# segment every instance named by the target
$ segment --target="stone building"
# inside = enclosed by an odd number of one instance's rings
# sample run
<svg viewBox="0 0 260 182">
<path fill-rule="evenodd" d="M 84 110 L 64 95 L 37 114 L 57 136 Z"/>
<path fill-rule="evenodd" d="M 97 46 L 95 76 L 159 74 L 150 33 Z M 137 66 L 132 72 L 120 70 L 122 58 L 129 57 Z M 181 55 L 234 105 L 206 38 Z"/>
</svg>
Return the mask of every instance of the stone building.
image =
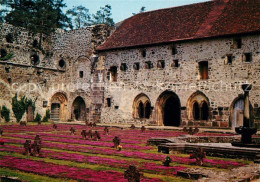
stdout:
<svg viewBox="0 0 260 182">
<path fill-rule="evenodd" d="M 32 121 L 36 113 L 43 115 L 48 108 L 51 112 L 51 119 L 55 121 L 62 121 L 75 120 L 86 121 L 98 120 L 100 105 L 101 107 L 103 92 L 92 92 L 93 82 L 98 78 L 98 69 L 96 69 L 97 58 L 95 55 L 95 48 L 99 45 L 110 35 L 111 29 L 104 25 L 99 25 L 77 30 L 67 31 L 59 30 L 51 36 L 40 39 L 40 36 L 31 33 L 22 28 L 15 27 L 3 23 L 0 27 L 0 85 L 0 106 L 6 105 L 12 112 L 11 99 L 17 93 L 19 97 L 26 96 L 27 98 L 36 99 L 36 110 L 34 114 L 31 108 L 27 114 L 25 114 L 23 120 L 27 120 Z M 14 120 L 13 114 L 11 111 L 11 120 Z"/>
<path fill-rule="evenodd" d="M 259 3 L 255 0 L 219 0 L 141 13 L 125 20 L 121 25 L 98 49 L 100 60 L 99 64 L 104 67 L 104 103 L 101 109 L 101 122 L 106 123 L 128 123 L 167 126 L 193 126 L 227 128 L 233 128 L 242 124 L 244 102 L 241 84 L 249 82 L 254 86 L 250 94 L 251 114 L 251 125 L 260 127 L 260 93 L 259 89 L 260 83 L 260 10 Z"/>
</svg>

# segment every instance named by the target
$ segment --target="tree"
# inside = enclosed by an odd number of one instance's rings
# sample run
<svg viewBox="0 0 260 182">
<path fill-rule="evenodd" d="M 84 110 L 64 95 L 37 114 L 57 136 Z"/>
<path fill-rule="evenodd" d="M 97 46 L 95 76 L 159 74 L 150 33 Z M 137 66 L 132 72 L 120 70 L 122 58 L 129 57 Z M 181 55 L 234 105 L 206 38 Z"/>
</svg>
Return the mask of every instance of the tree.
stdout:
<svg viewBox="0 0 260 182">
<path fill-rule="evenodd" d="M 142 6 L 139 11 L 139 13 L 142 13 L 146 11 L 146 9 L 145 11 L 146 7 Z M 139 14 L 137 13 L 131 13 L 134 15 Z"/>
<path fill-rule="evenodd" d="M 68 10 L 66 13 L 66 15 L 70 16 L 73 22 L 74 23 L 71 23 L 70 27 L 72 30 L 74 26 L 77 29 L 91 25 L 91 18 L 89 13 L 89 9 L 86 8 L 82 6 L 76 6 L 78 7 L 73 7 L 73 8 Z"/>
<path fill-rule="evenodd" d="M 48 35 L 55 31 L 56 28 L 63 28 L 67 27 L 68 17 L 62 12 L 62 8 L 66 7 L 62 0 L 3 0 L 0 2 L 11 10 L 6 14 L 5 19 L 6 22 L 15 26 L 23 27 L 30 31 L 34 33 L 40 33 L 42 38 L 42 34 Z"/>
<path fill-rule="evenodd" d="M 92 16 L 93 18 L 92 23 L 95 24 L 106 24 L 110 26 L 113 26 L 115 24 L 112 18 L 111 19 L 112 12 L 111 14 L 111 9 L 112 9 L 110 5 L 105 5 L 105 7 L 100 7 L 100 10 L 97 11 L 95 15 L 94 13 Z"/>
</svg>

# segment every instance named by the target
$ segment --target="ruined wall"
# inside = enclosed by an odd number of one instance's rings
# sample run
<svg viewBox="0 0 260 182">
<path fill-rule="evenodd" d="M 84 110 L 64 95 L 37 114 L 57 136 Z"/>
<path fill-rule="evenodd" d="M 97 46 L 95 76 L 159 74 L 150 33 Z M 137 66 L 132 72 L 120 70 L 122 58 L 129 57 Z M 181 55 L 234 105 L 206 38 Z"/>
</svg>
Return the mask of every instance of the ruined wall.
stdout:
<svg viewBox="0 0 260 182">
<path fill-rule="evenodd" d="M 92 74 L 94 73 L 95 63 L 93 56 L 96 46 L 102 43 L 110 34 L 110 29 L 104 25 L 99 25 L 82 29 L 69 31 L 57 30 L 56 33 L 49 37 L 43 36 L 41 47 L 39 46 L 40 42 L 40 37 L 36 34 L 31 34 L 24 29 L 11 26 L 3 23 L 0 27 L 0 38 L 1 42 L 0 47 L 1 52 L 0 65 L 0 69 L 1 73 L 0 78 L 0 106 L 5 105 L 12 111 L 11 106 L 11 99 L 17 92 L 20 97 L 24 95 L 29 98 L 35 99 L 37 96 L 36 109 L 36 113 L 45 114 L 46 109 L 51 109 L 52 97 L 56 94 L 63 96 L 67 100 L 64 106 L 65 120 L 70 120 L 72 117 L 72 106 L 75 99 L 80 96 L 84 101 L 86 105 L 87 116 L 90 112 L 89 109 L 92 103 L 91 94 L 91 82 L 93 78 Z M 12 112 L 11 120 L 14 120 Z M 25 120 L 26 116 L 22 119 Z"/>
<path fill-rule="evenodd" d="M 110 51 L 99 54 L 106 57 L 105 64 L 105 77 L 109 74 L 109 70 L 112 66 L 116 66 L 118 71 L 117 81 L 113 82 L 105 78 L 104 107 L 102 109 L 102 122 L 107 123 L 133 123 L 163 125 L 162 121 L 158 121 L 159 106 L 158 98 L 164 91 L 169 90 L 175 93 L 180 100 L 181 108 L 181 125 L 185 125 L 194 126 L 192 125 L 223 127 L 227 127 L 231 126 L 230 115 L 232 104 L 237 97 L 244 92 L 240 88 L 242 83 L 248 82 L 253 84 L 253 88 L 250 94 L 250 101 L 253 108 L 259 108 L 260 98 L 259 88 L 260 80 L 260 36 L 258 35 L 242 36 L 242 47 L 237 49 L 234 45 L 234 37 L 184 42 L 170 45 L 166 45 L 114 51 Z M 196 93 L 198 90 L 209 102 L 209 119 L 206 121 L 194 121 L 192 114 L 192 108 L 190 108 L 188 101 L 192 94 Z M 133 103 L 136 96 L 141 93 L 146 94 L 151 101 L 152 109 L 152 113 L 150 119 L 133 119 Z M 208 61 L 208 79 L 201 80 L 199 74 L 199 61 Z M 251 53 L 251 62 L 247 62 L 243 61 L 244 53 Z M 159 60 L 165 60 L 165 68 L 158 68 L 157 64 Z M 231 54 L 232 60 L 232 64 L 225 64 L 226 56 Z M 140 70 L 133 70 L 134 63 L 140 63 Z M 127 69 L 124 71 L 120 70 L 121 63 L 126 63 Z M 111 98 L 111 108 L 106 105 L 106 98 Z M 146 69 L 145 61 L 153 65 L 151 69 Z M 176 54 L 172 52 L 175 47 Z M 178 60 L 178 66 L 174 60 Z"/>
</svg>

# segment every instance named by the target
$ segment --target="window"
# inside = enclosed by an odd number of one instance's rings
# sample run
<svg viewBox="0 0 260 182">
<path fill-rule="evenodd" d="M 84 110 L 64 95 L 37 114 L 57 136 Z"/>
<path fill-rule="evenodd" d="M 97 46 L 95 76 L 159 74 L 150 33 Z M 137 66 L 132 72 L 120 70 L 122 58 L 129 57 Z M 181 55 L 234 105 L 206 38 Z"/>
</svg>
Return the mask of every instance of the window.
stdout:
<svg viewBox="0 0 260 182">
<path fill-rule="evenodd" d="M 142 102 L 140 102 L 138 106 L 138 112 L 139 118 L 144 118 L 144 106 Z"/>
<path fill-rule="evenodd" d="M 173 60 L 172 67 L 176 67 L 175 68 L 179 67 L 179 60 L 177 59 L 175 60 Z"/>
<path fill-rule="evenodd" d="M 107 99 L 107 107 L 111 107 L 111 98 L 107 98 L 106 101 Z"/>
<path fill-rule="evenodd" d="M 199 77 L 201 80 L 208 79 L 208 61 L 201 61 L 203 62 L 199 62 Z"/>
<path fill-rule="evenodd" d="M 241 38 L 237 38 L 233 39 L 233 47 L 234 49 L 238 49 L 242 47 L 242 42 Z"/>
<path fill-rule="evenodd" d="M 232 64 L 232 58 L 233 60 L 232 55 L 226 55 L 225 59 L 225 63 L 224 61 L 225 65 L 230 64 Z"/>
<path fill-rule="evenodd" d="M 134 63 L 133 67 L 134 69 L 135 70 L 139 70 L 140 68 L 140 63 Z"/>
<path fill-rule="evenodd" d="M 164 69 L 165 67 L 165 61 L 163 60 L 159 60 L 157 64 L 157 68 L 159 68 Z"/>
<path fill-rule="evenodd" d="M 112 66 L 111 68 L 110 66 L 109 72 L 110 76 L 109 74 L 109 80 L 113 82 L 116 82 L 117 80 L 117 67 L 116 66 Z"/>
<path fill-rule="evenodd" d="M 194 120 L 200 120 L 200 110 L 198 102 L 194 102 L 193 107 L 193 116 Z"/>
<path fill-rule="evenodd" d="M 122 63 L 120 67 L 121 72 L 122 71 L 126 71 L 128 68 L 126 64 L 127 63 Z"/>
<path fill-rule="evenodd" d="M 79 71 L 79 77 L 82 78 L 83 78 L 84 74 L 84 72 L 83 71 Z"/>
<path fill-rule="evenodd" d="M 242 58 L 243 60 L 243 62 L 251 62 L 252 61 L 252 57 L 251 53 L 244 53 Z"/>
<path fill-rule="evenodd" d="M 61 68 L 65 68 L 66 64 L 66 63 L 62 58 L 58 63 L 59 67 Z"/>
<path fill-rule="evenodd" d="M 171 51 L 172 55 L 178 54 L 177 53 L 177 49 L 175 45 L 172 45 L 171 47 Z"/>
<path fill-rule="evenodd" d="M 32 44 L 35 49 L 38 45 L 38 41 L 36 40 L 34 40 Z"/>
<path fill-rule="evenodd" d="M 141 52 L 141 56 L 145 58 L 146 56 L 146 50 L 142 50 Z"/>
<path fill-rule="evenodd" d="M 0 58 L 4 58 L 7 54 L 7 51 L 4 49 L 0 49 Z"/>
<path fill-rule="evenodd" d="M 33 56 L 32 54 L 30 58 L 31 60 L 31 64 L 34 65 L 38 65 L 40 61 L 39 56 L 37 54 L 33 54 Z"/>
<path fill-rule="evenodd" d="M 153 65 L 151 61 L 147 61 L 146 63 L 145 61 L 145 69 L 149 69 L 153 68 Z"/>
</svg>

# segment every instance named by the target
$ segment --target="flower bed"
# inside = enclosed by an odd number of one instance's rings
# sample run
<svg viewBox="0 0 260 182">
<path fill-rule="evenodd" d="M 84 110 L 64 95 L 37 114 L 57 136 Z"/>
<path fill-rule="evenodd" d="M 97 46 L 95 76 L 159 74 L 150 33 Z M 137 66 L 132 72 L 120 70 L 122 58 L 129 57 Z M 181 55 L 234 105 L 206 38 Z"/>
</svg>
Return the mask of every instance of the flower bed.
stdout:
<svg viewBox="0 0 260 182">
<path fill-rule="evenodd" d="M 129 129 L 109 128 L 109 135 L 104 135 L 103 131 L 105 127 L 90 127 L 78 125 L 65 125 L 59 124 L 55 131 L 51 125 L 30 126 L 8 125 L 9 126 L 2 125 L 4 132 L 3 138 L 5 143 L 0 149 L 0 168 L 3 167 L 57 178 L 72 179 L 83 181 L 127 181 L 124 177 L 123 171 L 127 169 L 129 165 L 135 164 L 139 170 L 143 172 L 145 176 L 141 181 L 161 181 L 159 180 L 175 181 L 177 171 L 182 169 L 195 167 L 195 159 L 191 159 L 187 156 L 177 155 L 171 155 L 172 162 L 169 167 L 163 166 L 162 162 L 167 155 L 156 152 L 157 148 L 153 146 L 146 146 L 147 140 L 152 137 L 175 137 L 185 134 L 179 131 L 147 130 L 143 132 L 139 129 Z M 42 141 L 42 147 L 39 158 L 27 156 L 23 155 L 24 151 L 23 145 L 26 139 L 33 140 L 36 134 L 40 134 Z M 238 162 L 225 160 L 206 158 L 204 161 L 204 167 L 214 170 L 218 168 L 223 169 L 228 169 L 243 166 L 243 162 Z M 81 133 L 83 129 L 87 131 L 91 129 L 99 132 L 101 136 L 101 140 L 97 141 L 82 138 Z M 115 136 L 119 136 L 123 150 L 119 151 L 112 147 L 113 143 L 112 141 Z M 75 135 L 71 135 L 69 130 L 72 126 L 76 129 Z M 199 133 L 198 136 L 206 136 L 212 134 L 204 133 Z M 225 136 L 227 135 L 215 134 L 219 136 Z M 62 161 L 61 164 L 56 161 Z M 82 165 L 77 164 L 86 164 L 86 166 Z"/>
</svg>

